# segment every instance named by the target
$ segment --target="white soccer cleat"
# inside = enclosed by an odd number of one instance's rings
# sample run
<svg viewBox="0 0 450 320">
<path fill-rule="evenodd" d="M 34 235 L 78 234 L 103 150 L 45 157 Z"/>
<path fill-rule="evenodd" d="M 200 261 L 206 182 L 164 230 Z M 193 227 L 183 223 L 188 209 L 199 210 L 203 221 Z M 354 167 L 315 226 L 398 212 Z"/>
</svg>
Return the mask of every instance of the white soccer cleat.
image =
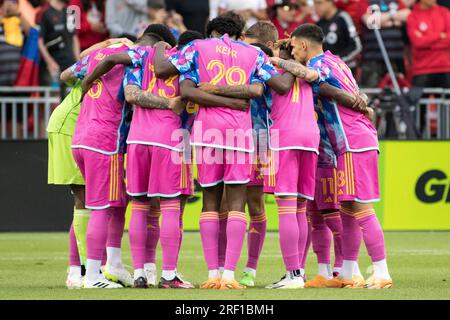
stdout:
<svg viewBox="0 0 450 320">
<path fill-rule="evenodd" d="M 117 283 L 120 284 L 125 287 L 132 287 L 134 283 L 133 277 L 131 275 L 129 271 L 125 269 L 123 265 L 119 267 L 114 267 L 107 265 L 106 265 L 104 270 L 103 273 L 104 277 L 109 280 Z"/>
<path fill-rule="evenodd" d="M 66 285 L 68 289 L 81 289 L 83 285 L 83 277 L 80 275 L 74 275 L 69 273 L 66 280 Z"/>
<path fill-rule="evenodd" d="M 117 283 L 108 280 L 102 275 L 100 275 L 96 280 L 92 281 L 87 280 L 87 278 L 84 279 L 83 284 L 83 288 L 86 289 L 116 289 L 123 288 L 123 286 Z"/>
<path fill-rule="evenodd" d="M 280 281 L 271 284 L 267 286 L 266 287 L 266 288 L 271 289 L 299 289 L 304 288 L 304 281 L 302 276 L 300 275 L 296 276 L 291 272 L 287 272 L 285 276 L 280 279 Z"/>
<path fill-rule="evenodd" d="M 155 287 L 157 282 L 157 270 L 155 269 L 144 268 L 144 272 L 147 280 L 147 285 L 153 287 Z"/>
</svg>

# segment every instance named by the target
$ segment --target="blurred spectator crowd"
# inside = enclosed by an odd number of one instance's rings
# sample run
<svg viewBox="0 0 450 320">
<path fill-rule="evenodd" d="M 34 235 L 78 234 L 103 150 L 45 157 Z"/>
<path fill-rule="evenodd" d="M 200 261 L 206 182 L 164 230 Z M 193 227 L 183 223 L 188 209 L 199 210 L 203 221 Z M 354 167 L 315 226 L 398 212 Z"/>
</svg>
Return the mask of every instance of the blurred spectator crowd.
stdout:
<svg viewBox="0 0 450 320">
<path fill-rule="evenodd" d="M 58 81 L 59 73 L 77 60 L 80 52 L 93 44 L 111 37 L 127 37 L 131 39 L 138 37 L 149 23 L 162 23 L 168 25 L 176 37 L 188 29 L 204 32 L 206 21 L 229 10 L 241 15 L 247 28 L 259 20 L 271 20 L 277 29 L 279 38 L 286 38 L 299 25 L 306 22 L 319 24 L 325 34 L 324 48 L 340 56 L 351 68 L 362 87 L 378 87 L 386 85 L 389 81 L 386 72 L 386 67 L 372 27 L 379 26 L 389 56 L 400 83 L 404 86 L 437 87 L 450 88 L 450 0 L 247 0 L 55 0 L 0 0 L 0 86 L 27 85 L 20 77 L 26 77 L 20 72 L 21 62 L 25 50 L 30 60 L 30 47 L 24 48 L 28 38 L 32 38 L 30 30 L 37 30 L 35 49 L 40 58 L 36 61 L 39 69 L 37 83 L 31 81 L 28 85 L 49 86 Z"/>
</svg>

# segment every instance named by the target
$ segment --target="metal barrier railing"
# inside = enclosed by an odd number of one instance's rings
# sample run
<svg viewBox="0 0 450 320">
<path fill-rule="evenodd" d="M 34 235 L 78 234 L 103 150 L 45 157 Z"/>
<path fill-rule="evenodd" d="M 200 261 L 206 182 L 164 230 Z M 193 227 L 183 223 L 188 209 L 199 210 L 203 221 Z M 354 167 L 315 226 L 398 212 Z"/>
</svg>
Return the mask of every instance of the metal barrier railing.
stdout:
<svg viewBox="0 0 450 320">
<path fill-rule="evenodd" d="M 51 87 L 4 87 L 0 86 L 0 139 L 39 139 L 47 137 L 46 129 L 51 112 L 60 103 L 60 89 Z M 422 96 L 416 105 L 415 118 L 417 128 L 423 129 L 422 138 L 427 139 L 450 139 L 450 89 L 436 88 L 424 88 Z M 369 97 L 382 96 L 383 90 L 378 88 L 361 88 Z M 377 119 L 376 124 L 385 123 L 388 111 L 382 105 L 377 115 Z M 380 138 L 384 138 L 382 125 L 378 125 L 378 130 Z M 430 105 L 435 106 L 436 112 L 430 111 Z"/>
<path fill-rule="evenodd" d="M 60 103 L 60 89 L 51 87 L 8 87 L 0 86 L 0 139 L 38 139 L 47 137 L 46 127 L 52 110 Z"/>
</svg>

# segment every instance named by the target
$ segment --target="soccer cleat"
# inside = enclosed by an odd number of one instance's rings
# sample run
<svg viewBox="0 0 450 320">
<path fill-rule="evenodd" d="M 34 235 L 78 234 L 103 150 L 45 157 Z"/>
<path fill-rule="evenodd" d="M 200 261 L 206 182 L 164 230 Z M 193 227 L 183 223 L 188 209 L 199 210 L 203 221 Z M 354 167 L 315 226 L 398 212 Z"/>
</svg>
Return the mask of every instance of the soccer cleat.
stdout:
<svg viewBox="0 0 450 320">
<path fill-rule="evenodd" d="M 220 281 L 220 285 L 219 289 L 222 290 L 239 290 L 244 289 L 247 287 L 239 283 L 235 280 L 229 280 L 221 279 Z"/>
<path fill-rule="evenodd" d="M 81 289 L 83 284 L 83 277 L 80 275 L 72 275 L 69 273 L 66 280 L 66 285 L 68 289 Z"/>
<path fill-rule="evenodd" d="M 254 285 L 255 276 L 252 273 L 243 271 L 243 276 L 239 283 L 247 287 L 254 287 L 255 283 Z"/>
<path fill-rule="evenodd" d="M 161 276 L 160 281 L 158 285 L 159 288 L 164 288 L 169 289 L 167 288 L 182 289 L 191 289 L 195 287 L 191 284 L 184 283 L 182 279 L 181 279 L 177 276 L 175 276 L 175 278 L 171 280 L 167 280 L 162 277 Z"/>
<path fill-rule="evenodd" d="M 364 288 L 366 284 L 366 282 L 362 276 L 358 275 L 354 275 L 352 278 L 353 284 L 350 288 Z"/>
<path fill-rule="evenodd" d="M 328 288 L 348 288 L 352 286 L 353 286 L 353 280 L 346 280 L 336 277 L 332 279 L 326 281 L 325 286 Z"/>
<path fill-rule="evenodd" d="M 220 287 L 220 278 L 211 278 L 204 282 L 205 283 L 201 284 L 200 289 L 219 289 Z"/>
<path fill-rule="evenodd" d="M 305 283 L 304 282 L 303 277 L 300 275 L 295 276 L 293 271 L 287 273 L 285 277 L 281 278 L 281 280 L 266 287 L 266 288 L 275 289 L 299 289 L 304 288 Z"/>
<path fill-rule="evenodd" d="M 393 283 L 392 279 L 382 279 L 373 277 L 371 280 L 371 282 L 368 282 L 365 287 L 369 289 L 389 289 L 393 287 Z"/>
<path fill-rule="evenodd" d="M 305 282 L 305 288 L 325 288 L 327 287 L 326 284 L 329 279 L 327 279 L 324 277 L 320 275 L 316 275 L 313 279 Z"/>
<path fill-rule="evenodd" d="M 103 274 L 105 278 L 109 280 L 120 284 L 125 287 L 132 287 L 134 283 L 133 278 L 129 272 L 122 266 L 118 267 L 114 267 L 107 265 L 106 265 L 104 269 Z"/>
<path fill-rule="evenodd" d="M 280 282 L 284 280 L 286 277 L 286 275 L 284 275 L 280 280 L 270 284 L 265 287 L 265 288 L 270 289 L 271 289 Z"/>
<path fill-rule="evenodd" d="M 148 284 L 148 280 L 143 277 L 139 277 L 138 279 L 134 280 L 134 283 L 133 288 L 140 288 L 145 289 L 149 287 Z"/>
<path fill-rule="evenodd" d="M 188 281 L 183 278 L 182 274 L 177 271 L 175 271 L 176 277 L 187 286 L 190 286 L 191 288 L 195 288 L 195 287 L 192 283 Z"/>
<path fill-rule="evenodd" d="M 117 283 L 108 280 L 102 275 L 100 275 L 97 279 L 93 281 L 89 281 L 85 278 L 83 282 L 83 288 L 88 289 L 114 289 L 123 288 L 123 286 Z"/>
<path fill-rule="evenodd" d="M 150 287 L 156 287 L 157 277 L 157 273 L 156 269 L 145 269 L 144 267 L 144 272 L 146 276 L 147 280 L 147 285 Z"/>
</svg>

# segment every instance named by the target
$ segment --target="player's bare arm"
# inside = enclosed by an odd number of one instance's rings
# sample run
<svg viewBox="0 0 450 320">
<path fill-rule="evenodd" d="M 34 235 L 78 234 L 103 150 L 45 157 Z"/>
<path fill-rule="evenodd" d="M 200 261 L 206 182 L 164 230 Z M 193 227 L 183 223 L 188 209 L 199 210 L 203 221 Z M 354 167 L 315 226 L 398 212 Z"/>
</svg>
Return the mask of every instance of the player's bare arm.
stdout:
<svg viewBox="0 0 450 320">
<path fill-rule="evenodd" d="M 139 87 L 134 85 L 127 85 L 124 89 L 125 98 L 127 102 L 144 108 L 159 109 L 169 109 L 179 115 L 185 109 L 185 105 L 182 101 L 181 97 L 169 98 L 160 97 L 143 90 Z"/>
<path fill-rule="evenodd" d="M 171 76 L 179 74 L 178 70 L 176 69 L 174 65 L 167 60 L 165 56 L 165 50 L 172 48 L 166 42 L 160 41 L 154 45 L 155 50 L 154 61 L 154 71 L 157 78 L 166 79 Z"/>
<path fill-rule="evenodd" d="M 111 70 L 114 66 L 119 64 L 128 65 L 132 65 L 132 60 L 126 52 L 122 52 L 114 54 L 108 56 L 104 59 L 96 66 L 92 72 L 87 75 L 83 80 L 81 85 L 83 94 L 87 92 L 91 87 L 94 81 L 98 79 L 105 74 Z"/>
<path fill-rule="evenodd" d="M 264 91 L 264 86 L 260 83 L 256 83 L 248 85 L 230 85 L 232 86 L 214 85 L 206 82 L 204 83 L 200 83 L 198 87 L 201 90 L 212 94 L 234 98 L 249 99 L 257 97 L 262 95 Z"/>
<path fill-rule="evenodd" d="M 88 48 L 84 50 L 80 53 L 80 59 L 81 59 L 93 52 L 93 51 L 105 48 L 112 45 L 121 43 L 130 47 L 133 45 L 133 42 L 126 38 L 111 38 L 95 44 Z"/>
<path fill-rule="evenodd" d="M 305 80 L 309 82 L 315 81 L 318 77 L 319 76 L 317 72 L 313 70 L 306 67 L 300 63 L 294 61 L 290 61 L 286 60 L 276 57 L 271 57 L 270 60 L 272 64 L 291 73 L 295 76 Z"/>
<path fill-rule="evenodd" d="M 60 80 L 65 83 L 69 85 L 73 85 L 78 79 L 75 75 L 71 69 L 71 67 L 69 67 L 63 71 L 60 76 Z"/>
<path fill-rule="evenodd" d="M 280 74 L 272 77 L 271 79 L 267 81 L 267 84 L 280 95 L 284 95 L 289 92 L 293 85 L 295 80 L 295 76 L 289 72 L 285 72 L 284 74 Z"/>
<path fill-rule="evenodd" d="M 227 107 L 233 109 L 245 111 L 249 109 L 249 101 L 244 99 L 240 99 L 225 97 L 217 95 L 212 94 L 204 91 L 197 87 L 193 81 L 189 80 L 185 80 L 180 83 L 180 94 L 182 98 L 195 103 L 205 106 L 213 107 L 218 106 Z"/>
</svg>

